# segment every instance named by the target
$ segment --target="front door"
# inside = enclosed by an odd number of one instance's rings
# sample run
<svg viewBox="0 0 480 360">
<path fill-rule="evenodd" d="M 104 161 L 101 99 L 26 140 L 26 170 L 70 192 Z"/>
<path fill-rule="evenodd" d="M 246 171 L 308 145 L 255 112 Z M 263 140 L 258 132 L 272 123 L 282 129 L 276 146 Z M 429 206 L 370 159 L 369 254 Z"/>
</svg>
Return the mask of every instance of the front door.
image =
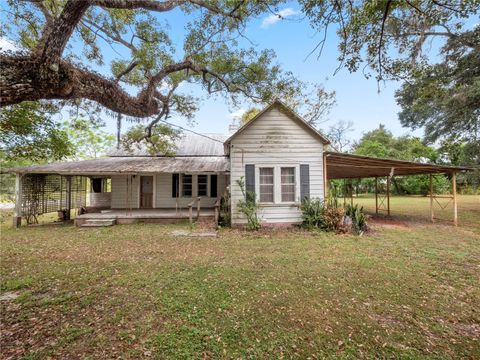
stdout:
<svg viewBox="0 0 480 360">
<path fill-rule="evenodd" d="M 141 180 L 140 197 L 141 201 L 140 202 L 140 207 L 143 208 L 152 208 L 153 206 L 153 176 L 141 176 Z"/>
</svg>

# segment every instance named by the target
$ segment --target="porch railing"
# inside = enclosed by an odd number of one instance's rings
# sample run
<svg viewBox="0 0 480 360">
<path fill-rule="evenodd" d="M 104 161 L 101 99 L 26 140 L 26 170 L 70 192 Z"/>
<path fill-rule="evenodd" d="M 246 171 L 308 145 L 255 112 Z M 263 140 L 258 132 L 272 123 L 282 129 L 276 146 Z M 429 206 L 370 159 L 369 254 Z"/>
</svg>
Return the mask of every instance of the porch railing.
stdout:
<svg viewBox="0 0 480 360">
<path fill-rule="evenodd" d="M 192 201 L 188 204 L 189 212 L 189 218 L 190 224 L 193 224 L 193 207 L 196 201 L 197 203 L 197 220 L 200 216 L 201 204 L 201 197 L 198 197 Z"/>
</svg>

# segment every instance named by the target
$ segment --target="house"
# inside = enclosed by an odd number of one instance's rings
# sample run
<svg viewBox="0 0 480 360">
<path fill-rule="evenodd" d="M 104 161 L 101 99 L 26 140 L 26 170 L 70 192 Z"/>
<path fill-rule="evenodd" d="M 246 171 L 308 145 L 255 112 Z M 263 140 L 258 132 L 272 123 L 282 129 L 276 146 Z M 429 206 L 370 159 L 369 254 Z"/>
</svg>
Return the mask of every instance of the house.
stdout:
<svg viewBox="0 0 480 360">
<path fill-rule="evenodd" d="M 246 220 L 238 210 L 237 204 L 244 196 L 237 180 L 244 178 L 246 191 L 254 192 L 259 206 L 258 215 L 262 223 L 279 224 L 293 224 L 302 222 L 302 216 L 299 206 L 303 198 L 326 198 L 328 191 L 328 180 L 367 177 L 386 177 L 388 182 L 395 175 L 450 173 L 455 176 L 456 172 L 466 169 L 385 159 L 378 159 L 338 153 L 330 151 L 328 139 L 280 101 L 276 100 L 266 107 L 249 122 L 229 137 L 222 135 L 185 133 L 175 144 L 176 149 L 174 157 L 163 154 L 152 155 L 143 150 L 128 152 L 121 150 L 114 151 L 109 157 L 100 159 L 57 163 L 10 169 L 8 171 L 17 174 L 15 225 L 24 217 L 29 222 L 34 222 L 38 214 L 67 209 L 86 208 L 87 212 L 75 218 L 78 224 L 99 221 L 122 223 L 136 221 L 162 221 L 213 216 L 218 217 L 220 198 L 229 193 L 232 225 L 244 224 Z M 88 192 L 86 178 L 90 178 L 91 188 Z M 64 216 L 68 219 L 71 211 L 64 211 Z M 87 208 L 87 192 L 90 200 Z"/>
</svg>

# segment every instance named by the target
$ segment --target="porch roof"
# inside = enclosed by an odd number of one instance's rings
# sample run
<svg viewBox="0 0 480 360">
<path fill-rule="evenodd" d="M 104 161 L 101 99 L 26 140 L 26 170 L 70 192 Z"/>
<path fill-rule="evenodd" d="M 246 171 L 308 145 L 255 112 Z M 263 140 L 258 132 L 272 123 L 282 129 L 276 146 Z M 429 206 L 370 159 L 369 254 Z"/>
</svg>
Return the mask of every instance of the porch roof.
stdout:
<svg viewBox="0 0 480 360">
<path fill-rule="evenodd" d="M 173 157 L 155 157 L 147 156 L 145 157 L 135 156 L 129 157 L 112 157 L 90 160 L 79 161 L 61 162 L 42 165 L 36 165 L 24 167 L 17 167 L 4 170 L 1 172 L 24 174 L 47 174 L 70 175 L 106 175 L 125 174 L 148 173 L 191 173 L 214 172 L 216 173 L 229 171 L 229 161 L 227 157 L 223 156 Z"/>
</svg>

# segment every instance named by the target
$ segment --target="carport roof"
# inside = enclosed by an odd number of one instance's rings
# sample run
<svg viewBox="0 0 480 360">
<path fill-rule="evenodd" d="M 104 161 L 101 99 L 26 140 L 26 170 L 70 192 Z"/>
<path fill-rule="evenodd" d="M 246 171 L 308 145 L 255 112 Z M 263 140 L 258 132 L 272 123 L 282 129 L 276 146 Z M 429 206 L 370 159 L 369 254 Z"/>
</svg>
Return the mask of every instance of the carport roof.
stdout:
<svg viewBox="0 0 480 360">
<path fill-rule="evenodd" d="M 453 173 L 471 170 L 471 168 L 465 167 L 457 167 L 422 163 L 398 160 L 379 158 L 357 155 L 334 152 L 324 152 L 327 166 L 327 179 L 333 179 L 356 178 L 381 177 L 392 175 L 400 176 L 407 175 L 445 173 Z"/>
</svg>

